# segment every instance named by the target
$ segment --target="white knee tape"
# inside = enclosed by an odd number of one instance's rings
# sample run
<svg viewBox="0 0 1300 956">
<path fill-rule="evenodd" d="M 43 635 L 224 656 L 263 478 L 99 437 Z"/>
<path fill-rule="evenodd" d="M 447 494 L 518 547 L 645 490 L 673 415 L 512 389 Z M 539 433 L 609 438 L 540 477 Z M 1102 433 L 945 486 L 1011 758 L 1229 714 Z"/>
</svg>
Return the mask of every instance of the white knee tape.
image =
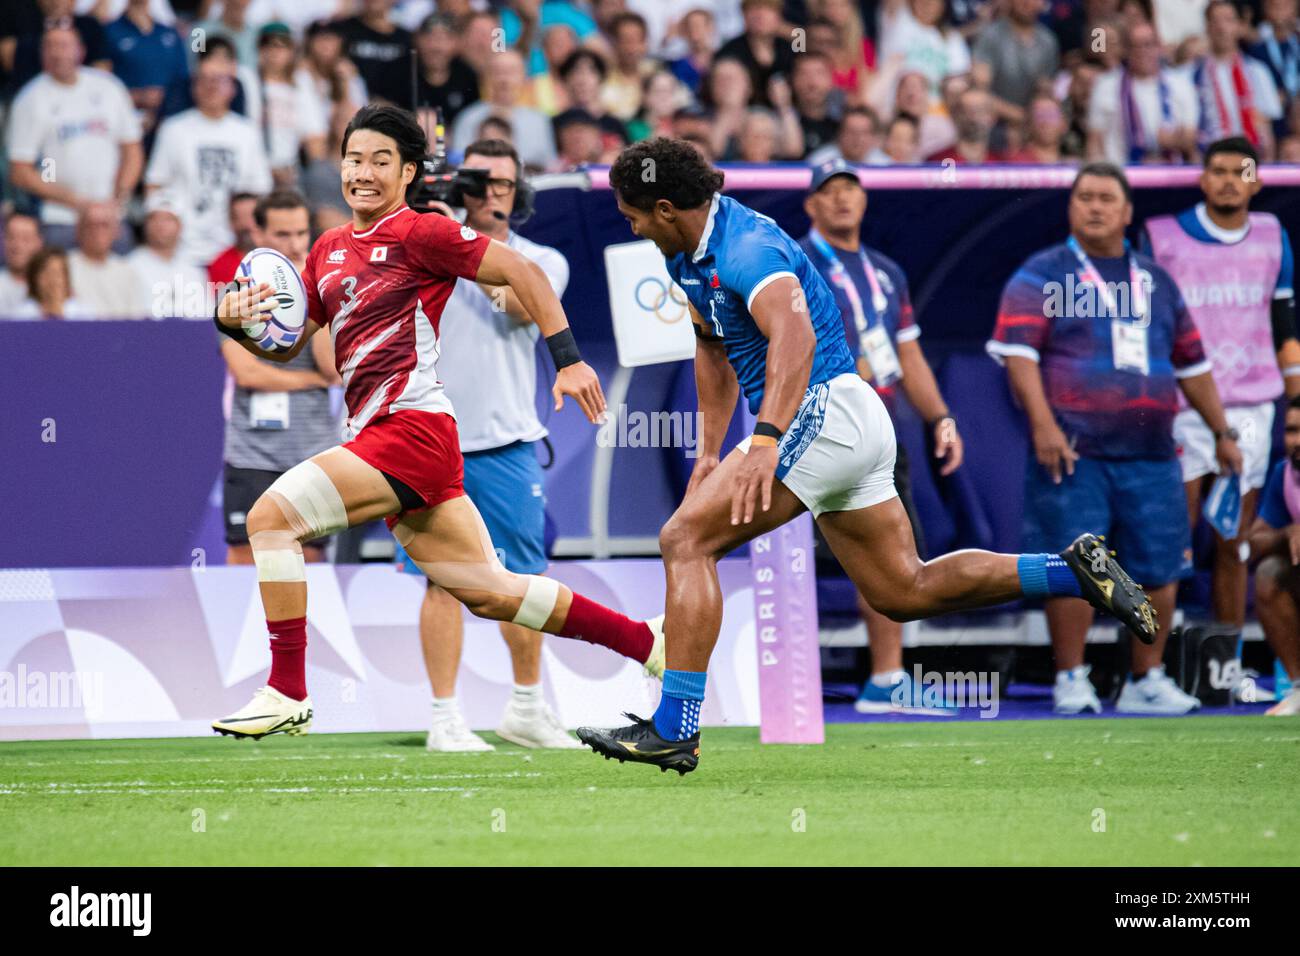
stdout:
<svg viewBox="0 0 1300 956">
<path fill-rule="evenodd" d="M 257 569 L 259 582 L 271 582 L 282 583 L 305 582 L 305 562 L 301 546 L 292 532 L 276 531 L 261 531 L 250 535 L 250 544 Z"/>
<path fill-rule="evenodd" d="M 551 578 L 534 575 L 529 575 L 527 589 L 517 612 L 511 622 L 536 631 L 541 631 L 555 609 L 559 592 L 559 583 Z"/>
<path fill-rule="evenodd" d="M 301 530 L 307 540 L 326 536 L 348 528 L 346 508 L 335 486 L 323 470 L 312 461 L 305 461 L 285 472 L 268 488 L 268 493 L 274 492 L 296 510 L 303 526 Z M 293 515 L 285 515 L 292 521 Z"/>
</svg>

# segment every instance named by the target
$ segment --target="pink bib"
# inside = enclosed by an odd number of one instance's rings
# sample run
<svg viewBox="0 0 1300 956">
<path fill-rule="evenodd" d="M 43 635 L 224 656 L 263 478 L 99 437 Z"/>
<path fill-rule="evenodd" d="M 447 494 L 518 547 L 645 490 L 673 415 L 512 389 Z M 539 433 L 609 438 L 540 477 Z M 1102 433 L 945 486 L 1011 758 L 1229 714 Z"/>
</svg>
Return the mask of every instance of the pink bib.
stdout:
<svg viewBox="0 0 1300 956">
<path fill-rule="evenodd" d="M 1284 389 L 1273 343 L 1271 324 L 1271 306 L 1281 259 L 1281 238 L 1279 221 L 1268 213 L 1251 213 L 1246 237 L 1234 244 L 1203 242 L 1187 234 L 1172 215 L 1148 220 L 1147 227 L 1155 259 L 1174 279 L 1200 333 L 1221 398 L 1225 406 L 1255 405 L 1277 399 Z M 1180 408 L 1188 408 L 1185 398 L 1180 394 Z"/>
</svg>

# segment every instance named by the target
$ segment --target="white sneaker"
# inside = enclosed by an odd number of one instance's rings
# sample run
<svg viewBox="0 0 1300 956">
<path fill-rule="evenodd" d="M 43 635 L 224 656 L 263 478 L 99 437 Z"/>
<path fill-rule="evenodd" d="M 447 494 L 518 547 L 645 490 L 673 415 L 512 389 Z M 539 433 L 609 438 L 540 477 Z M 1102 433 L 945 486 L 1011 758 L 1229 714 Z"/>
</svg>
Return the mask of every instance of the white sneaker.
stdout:
<svg viewBox="0 0 1300 956">
<path fill-rule="evenodd" d="M 432 752 L 484 752 L 496 750 L 494 746 L 470 730 L 458 712 L 447 715 L 440 715 L 435 717 L 426 738 L 426 750 Z"/>
<path fill-rule="evenodd" d="M 233 714 L 215 721 L 211 725 L 216 732 L 238 738 L 251 738 L 256 740 L 271 734 L 303 735 L 309 731 L 313 713 L 310 696 L 298 702 L 267 686 L 257 689 L 248 705 Z"/>
<path fill-rule="evenodd" d="M 1081 665 L 1071 670 L 1058 672 L 1053 689 L 1054 712 L 1065 715 L 1075 715 L 1087 710 L 1100 714 L 1102 707 L 1095 690 L 1089 679 L 1090 665 Z"/>
<path fill-rule="evenodd" d="M 1172 679 L 1167 676 L 1162 665 L 1150 669 L 1144 677 L 1134 682 L 1131 675 L 1126 681 L 1117 702 L 1116 712 L 1159 715 L 1182 715 L 1199 708 L 1202 704 L 1198 699 L 1182 691 Z"/>
<path fill-rule="evenodd" d="M 645 622 L 654 635 L 654 643 L 649 656 L 643 666 L 644 671 L 647 676 L 662 680 L 666 664 L 663 624 L 665 616 L 662 614 Z"/>
<path fill-rule="evenodd" d="M 551 709 L 543 703 L 527 711 L 515 705 L 512 700 L 507 706 L 497 730 L 498 735 L 508 741 L 527 748 L 536 749 L 584 749 L 584 745 L 568 734 Z"/>
<path fill-rule="evenodd" d="M 1300 715 L 1300 687 L 1293 687 L 1291 691 L 1272 707 L 1266 711 L 1266 716 L 1295 716 Z"/>
</svg>

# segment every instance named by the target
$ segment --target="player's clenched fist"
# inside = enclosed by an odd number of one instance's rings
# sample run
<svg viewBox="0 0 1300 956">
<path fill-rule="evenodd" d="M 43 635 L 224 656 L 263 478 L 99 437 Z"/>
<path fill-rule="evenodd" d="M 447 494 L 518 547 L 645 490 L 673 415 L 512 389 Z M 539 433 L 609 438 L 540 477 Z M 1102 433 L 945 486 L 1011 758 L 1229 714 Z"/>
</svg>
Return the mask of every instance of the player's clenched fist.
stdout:
<svg viewBox="0 0 1300 956">
<path fill-rule="evenodd" d="M 555 410 L 561 410 L 565 396 L 572 397 L 592 423 L 601 423 L 606 409 L 606 402 L 597 376 L 593 369 L 584 362 L 580 361 L 558 370 L 552 392 L 555 399 Z"/>
<path fill-rule="evenodd" d="M 236 277 L 237 287 L 229 291 L 219 303 L 217 315 L 219 321 L 227 327 L 234 328 L 263 317 L 275 308 L 276 302 L 269 301 L 274 291 L 268 283 L 260 283 L 254 287 L 247 276 Z"/>
</svg>

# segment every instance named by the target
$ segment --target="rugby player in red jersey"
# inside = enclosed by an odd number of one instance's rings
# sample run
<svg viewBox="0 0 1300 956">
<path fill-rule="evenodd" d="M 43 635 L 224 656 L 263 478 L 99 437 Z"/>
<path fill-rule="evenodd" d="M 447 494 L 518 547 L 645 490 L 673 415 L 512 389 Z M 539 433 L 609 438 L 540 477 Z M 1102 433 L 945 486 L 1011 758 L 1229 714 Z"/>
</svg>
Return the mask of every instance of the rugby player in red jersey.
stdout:
<svg viewBox="0 0 1300 956">
<path fill-rule="evenodd" d="M 269 308 L 270 286 L 244 283 L 224 296 L 217 313 L 218 328 L 256 354 L 287 362 L 323 327 L 332 338 L 348 412 L 344 443 L 290 469 L 261 496 L 246 517 L 271 642 L 272 675 L 244 709 L 213 723 L 214 730 L 239 737 L 306 732 L 313 714 L 305 683 L 307 589 L 301 543 L 382 517 L 416 565 L 478 616 L 601 644 L 645 664 L 650 674 L 662 674 L 662 631 L 583 598 L 549 577 L 509 573 L 498 560 L 483 521 L 462 488 L 462 462 L 453 410 L 437 377 L 438 335 L 444 306 L 459 276 L 477 281 L 492 294 L 513 298 L 537 322 L 558 369 L 553 390 L 557 410 L 570 395 L 594 424 L 605 414 L 605 400 L 596 374 L 580 357 L 560 303 L 541 268 L 509 247 L 441 215 L 416 213 L 404 201 L 428 149 L 424 132 L 411 114 L 392 106 L 366 106 L 350 122 L 342 143 L 342 190 L 354 221 L 327 231 L 312 245 L 303 274 L 309 316 L 304 333 L 290 350 L 264 353 L 242 329 Z"/>
</svg>

